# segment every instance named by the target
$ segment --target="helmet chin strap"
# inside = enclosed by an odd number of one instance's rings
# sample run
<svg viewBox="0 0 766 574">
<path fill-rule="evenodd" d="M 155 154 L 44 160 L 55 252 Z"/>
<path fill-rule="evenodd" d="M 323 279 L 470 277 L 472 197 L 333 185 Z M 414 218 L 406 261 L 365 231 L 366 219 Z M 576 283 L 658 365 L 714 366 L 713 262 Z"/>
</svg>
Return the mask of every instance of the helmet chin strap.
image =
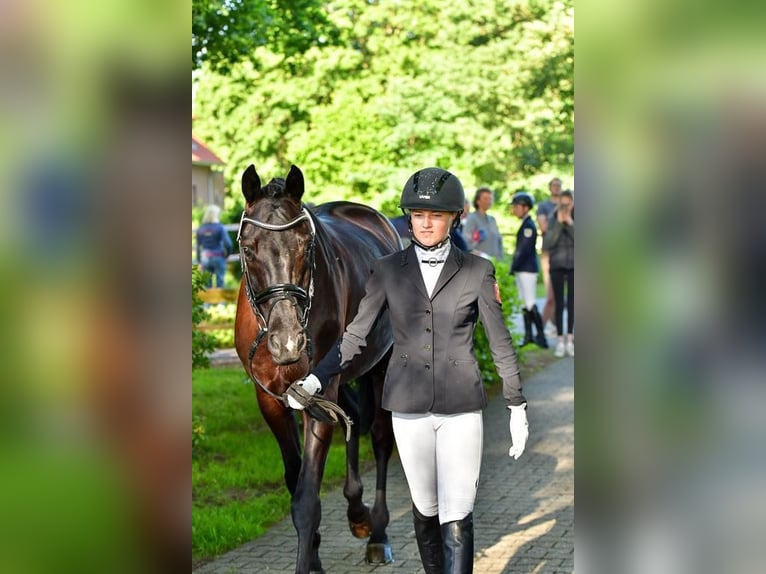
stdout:
<svg viewBox="0 0 766 574">
<path fill-rule="evenodd" d="M 411 239 L 413 243 L 422 249 L 426 251 L 433 251 L 438 249 L 442 247 L 447 244 L 450 240 L 450 235 L 448 234 L 443 240 L 436 244 L 431 246 L 427 246 L 418 241 L 413 234 Z"/>
</svg>

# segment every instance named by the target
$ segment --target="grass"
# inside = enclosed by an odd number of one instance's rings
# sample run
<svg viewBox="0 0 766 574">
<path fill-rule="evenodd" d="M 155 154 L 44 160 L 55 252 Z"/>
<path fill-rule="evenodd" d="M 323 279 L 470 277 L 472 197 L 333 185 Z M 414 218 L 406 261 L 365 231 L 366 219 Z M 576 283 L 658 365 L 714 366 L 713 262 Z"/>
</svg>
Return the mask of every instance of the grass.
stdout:
<svg viewBox="0 0 766 574">
<path fill-rule="evenodd" d="M 282 460 L 277 444 L 261 415 L 256 402 L 253 385 L 241 368 L 225 367 L 195 370 L 192 376 L 193 414 L 192 435 L 193 449 L 192 472 L 192 563 L 194 567 L 259 536 L 289 513 L 290 498 L 284 484 Z M 328 457 L 322 489 L 326 491 L 341 485 L 345 476 L 345 453 L 342 429 L 337 429 Z M 522 381 L 555 360 L 552 352 L 530 345 L 522 352 Z M 360 466 L 364 471 L 374 465 L 369 435 L 360 439 Z M 495 396 L 501 391 L 501 385 L 497 384 L 488 389 L 488 395 Z"/>
<path fill-rule="evenodd" d="M 280 451 L 258 408 L 253 385 L 240 367 L 194 370 L 192 377 L 193 413 L 192 434 L 193 453 L 192 468 L 192 560 L 197 563 L 204 561 L 255 538 L 289 513 L 290 497 L 284 484 L 283 467 Z M 337 430 L 328 456 L 322 490 L 337 487 L 345 478 L 345 451 L 342 430 Z M 369 461 L 373 460 L 369 437 L 360 439 L 360 460 Z"/>
</svg>

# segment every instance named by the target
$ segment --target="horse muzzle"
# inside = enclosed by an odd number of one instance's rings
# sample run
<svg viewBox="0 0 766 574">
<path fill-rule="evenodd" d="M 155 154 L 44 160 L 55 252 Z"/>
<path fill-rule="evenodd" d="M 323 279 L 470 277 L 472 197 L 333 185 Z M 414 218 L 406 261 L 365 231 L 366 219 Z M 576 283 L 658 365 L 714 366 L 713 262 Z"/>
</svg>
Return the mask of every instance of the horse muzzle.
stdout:
<svg viewBox="0 0 766 574">
<path fill-rule="evenodd" d="M 267 346 L 273 360 L 276 364 L 281 366 L 288 365 L 298 362 L 303 354 L 306 350 L 306 338 L 304 332 L 299 332 L 286 335 L 278 333 L 270 333 L 267 339 Z"/>
</svg>

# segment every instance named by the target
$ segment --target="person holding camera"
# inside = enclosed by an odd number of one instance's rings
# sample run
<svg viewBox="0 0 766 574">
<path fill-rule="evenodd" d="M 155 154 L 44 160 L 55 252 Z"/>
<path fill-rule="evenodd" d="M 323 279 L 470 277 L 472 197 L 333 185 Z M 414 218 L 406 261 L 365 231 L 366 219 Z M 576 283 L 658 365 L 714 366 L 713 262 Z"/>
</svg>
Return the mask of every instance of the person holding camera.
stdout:
<svg viewBox="0 0 766 574">
<path fill-rule="evenodd" d="M 551 215 L 547 231 L 544 236 L 543 249 L 549 253 L 551 283 L 555 301 L 555 319 L 558 341 L 555 351 L 556 357 L 562 357 L 566 354 L 574 357 L 574 204 L 573 191 L 566 190 L 561 193 L 558 206 Z M 567 331 L 565 340 L 563 325 L 564 293 L 566 288 Z"/>
</svg>

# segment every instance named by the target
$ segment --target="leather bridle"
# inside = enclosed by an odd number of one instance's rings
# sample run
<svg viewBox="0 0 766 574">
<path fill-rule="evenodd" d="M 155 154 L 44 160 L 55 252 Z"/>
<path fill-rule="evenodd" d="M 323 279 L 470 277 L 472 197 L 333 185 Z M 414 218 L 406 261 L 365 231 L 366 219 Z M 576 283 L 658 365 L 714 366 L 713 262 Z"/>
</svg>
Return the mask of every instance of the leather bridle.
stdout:
<svg viewBox="0 0 766 574">
<path fill-rule="evenodd" d="M 306 339 L 306 346 L 309 362 L 313 359 L 313 352 L 310 335 L 307 329 L 308 318 L 312 303 L 314 291 L 316 225 L 305 205 L 298 216 L 283 224 L 273 224 L 246 217 L 246 210 L 242 214 L 237 236 L 242 270 L 245 280 L 246 295 L 251 308 L 258 319 L 259 331 L 250 349 L 247 366 L 251 367 L 253 357 L 264 336 L 268 333 L 268 321 L 274 307 L 279 301 L 288 300 L 299 310 L 300 323 Z M 280 232 L 293 228 L 304 220 L 308 221 L 311 236 L 306 247 L 305 263 L 309 276 L 309 284 L 307 290 L 299 285 L 288 283 L 278 283 L 255 292 L 252 279 L 249 273 L 241 240 L 243 226 L 248 223 L 266 230 Z M 282 397 L 271 392 L 254 377 L 258 385 L 267 393 L 281 401 Z M 265 316 L 259 306 L 267 302 L 269 303 Z"/>
</svg>

